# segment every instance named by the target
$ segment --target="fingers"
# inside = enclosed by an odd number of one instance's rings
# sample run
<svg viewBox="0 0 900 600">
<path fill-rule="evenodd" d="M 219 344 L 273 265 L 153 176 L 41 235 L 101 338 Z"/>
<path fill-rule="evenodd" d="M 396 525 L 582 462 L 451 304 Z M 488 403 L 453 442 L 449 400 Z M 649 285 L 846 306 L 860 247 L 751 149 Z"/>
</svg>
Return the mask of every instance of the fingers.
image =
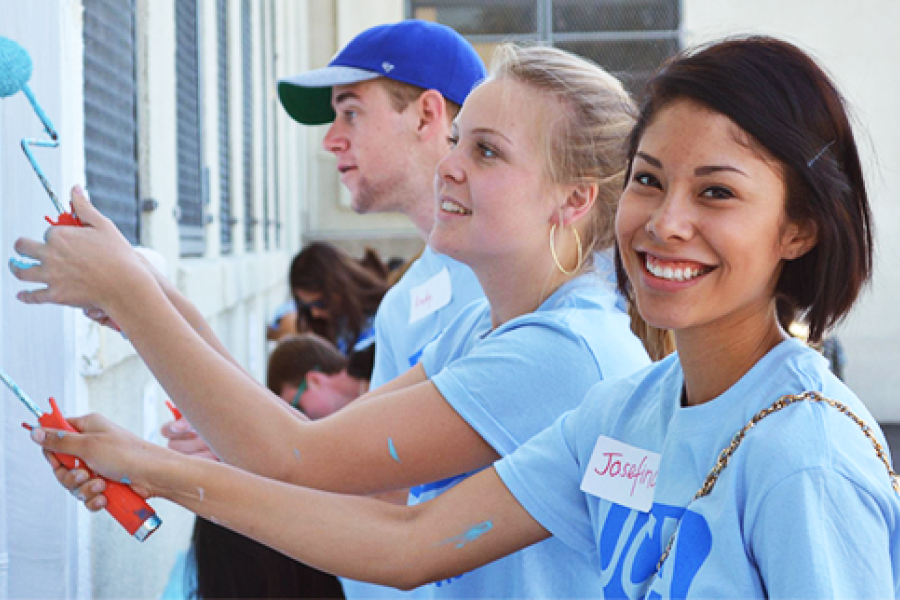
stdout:
<svg viewBox="0 0 900 600">
<path fill-rule="evenodd" d="M 103 226 L 107 220 L 91 203 L 87 192 L 81 185 L 76 185 L 71 190 L 71 207 L 83 224 L 94 227 Z"/>
<path fill-rule="evenodd" d="M 160 431 L 162 436 L 170 440 L 193 440 L 199 437 L 189 422 L 185 418 L 169 421 L 163 424 Z"/>
<path fill-rule="evenodd" d="M 53 303 L 49 288 L 40 288 L 40 289 L 28 291 L 21 291 L 17 293 L 16 298 L 21 302 L 25 304 L 40 304 Z"/>
<path fill-rule="evenodd" d="M 101 478 L 90 478 L 88 471 L 81 469 L 74 469 L 70 470 L 61 464 L 54 472 L 58 482 L 76 498 L 84 503 L 87 508 L 92 511 L 100 510 L 106 506 L 107 500 L 103 493 L 106 489 L 106 482 Z"/>
<path fill-rule="evenodd" d="M 17 257 L 12 257 L 8 262 L 10 270 L 15 277 L 21 281 L 32 283 L 40 283 L 46 281 L 46 271 L 40 262 L 29 259 L 24 259 Z"/>
<path fill-rule="evenodd" d="M 109 317 L 102 309 L 92 308 L 86 308 L 82 311 L 86 317 L 102 326 L 104 326 L 121 333 L 121 329 L 114 320 Z"/>
<path fill-rule="evenodd" d="M 182 454 L 194 456 L 213 457 L 214 455 L 209 447 L 202 438 L 196 436 L 192 439 L 183 439 L 169 440 L 167 445 L 169 449 L 178 452 Z"/>
<path fill-rule="evenodd" d="M 183 418 L 166 422 L 161 428 L 161 434 L 168 440 L 167 447 L 171 450 L 187 455 L 201 458 L 205 458 L 219 461 L 218 457 L 201 437 L 196 432 L 188 421 Z"/>
<path fill-rule="evenodd" d="M 76 432 L 71 432 L 60 430 L 37 427 L 32 430 L 31 435 L 33 441 L 42 446 L 44 450 L 48 451 L 76 456 L 80 456 L 79 450 L 82 446 L 81 441 L 82 436 Z"/>
<path fill-rule="evenodd" d="M 83 416 L 67 418 L 68 422 L 79 432 L 84 433 L 99 433 L 111 431 L 114 427 L 113 423 L 100 414 L 92 413 Z"/>
<path fill-rule="evenodd" d="M 45 243 L 35 240 L 27 238 L 18 238 L 14 244 L 14 250 L 21 256 L 40 261 L 43 261 L 46 256 L 47 251 L 47 247 Z"/>
</svg>

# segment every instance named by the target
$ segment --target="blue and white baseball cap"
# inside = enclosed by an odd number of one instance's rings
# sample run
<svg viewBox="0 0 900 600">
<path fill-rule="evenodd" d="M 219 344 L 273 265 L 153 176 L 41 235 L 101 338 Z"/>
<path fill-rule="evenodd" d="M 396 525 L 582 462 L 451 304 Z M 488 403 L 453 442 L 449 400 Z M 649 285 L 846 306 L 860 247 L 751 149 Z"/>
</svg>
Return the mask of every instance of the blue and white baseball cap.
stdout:
<svg viewBox="0 0 900 600">
<path fill-rule="evenodd" d="M 483 62 L 470 43 L 454 30 L 441 24 L 419 20 L 405 20 L 397 23 L 375 26 L 359 34 L 333 58 L 327 67 L 299 74 L 279 80 L 277 88 L 280 101 L 287 112 L 296 121 L 309 125 L 329 123 L 337 117 L 331 105 L 331 86 L 357 83 L 383 76 L 397 81 L 440 92 L 447 99 L 461 105 L 469 92 L 487 76 Z"/>
</svg>

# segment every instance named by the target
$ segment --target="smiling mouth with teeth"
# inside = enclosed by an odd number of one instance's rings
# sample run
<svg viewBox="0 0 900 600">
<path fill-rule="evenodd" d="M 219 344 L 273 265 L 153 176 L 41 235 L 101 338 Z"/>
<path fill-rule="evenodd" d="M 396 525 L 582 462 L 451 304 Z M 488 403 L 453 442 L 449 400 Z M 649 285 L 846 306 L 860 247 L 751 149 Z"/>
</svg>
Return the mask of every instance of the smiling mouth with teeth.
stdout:
<svg viewBox="0 0 900 600">
<path fill-rule="evenodd" d="M 696 263 L 689 264 L 683 261 L 676 262 L 677 266 L 667 265 L 663 264 L 648 254 L 644 254 L 644 258 L 646 270 L 658 278 L 673 281 L 687 281 L 693 279 L 711 272 L 715 268 Z"/>
<path fill-rule="evenodd" d="M 440 205 L 442 211 L 456 214 L 467 215 L 471 214 L 473 212 L 451 201 L 443 200 Z"/>
</svg>

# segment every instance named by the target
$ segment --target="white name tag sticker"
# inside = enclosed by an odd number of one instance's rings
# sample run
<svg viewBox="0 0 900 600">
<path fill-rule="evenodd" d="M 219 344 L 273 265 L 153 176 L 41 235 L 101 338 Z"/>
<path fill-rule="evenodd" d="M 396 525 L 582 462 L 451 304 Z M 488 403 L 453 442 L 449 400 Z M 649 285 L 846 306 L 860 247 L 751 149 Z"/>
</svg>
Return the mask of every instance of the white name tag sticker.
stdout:
<svg viewBox="0 0 900 600">
<path fill-rule="evenodd" d="M 588 467 L 581 482 L 581 490 L 585 492 L 626 507 L 643 512 L 648 512 L 652 508 L 660 461 L 660 454 L 632 446 L 605 436 L 599 436 Z"/>
<path fill-rule="evenodd" d="M 448 305 L 452 297 L 452 289 L 451 278 L 446 267 L 437 274 L 424 283 L 410 290 L 410 306 L 409 325 Z"/>
</svg>

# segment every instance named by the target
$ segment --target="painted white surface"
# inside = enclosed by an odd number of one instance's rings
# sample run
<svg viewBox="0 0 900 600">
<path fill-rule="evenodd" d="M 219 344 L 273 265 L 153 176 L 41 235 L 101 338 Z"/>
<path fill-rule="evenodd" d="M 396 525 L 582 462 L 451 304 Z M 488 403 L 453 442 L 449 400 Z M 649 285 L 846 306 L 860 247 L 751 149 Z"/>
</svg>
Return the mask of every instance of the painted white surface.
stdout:
<svg viewBox="0 0 900 600">
<path fill-rule="evenodd" d="M 80 528 L 77 507 L 69 495 L 62 491 L 40 453 L 19 424 L 36 420 L 5 388 L 0 393 L 0 446 L 0 598 L 90 596 L 89 562 L 83 552 L 90 537 Z M 81 65 L 72 53 L 79 51 L 80 12 L 78 3 L 49 0 L 26 2 L 0 1 L 0 35 L 17 41 L 30 53 L 34 66 L 30 87 L 60 134 L 60 149 L 35 149 L 35 155 L 54 188 L 65 198 L 63 182 L 80 181 L 83 170 L 82 134 L 83 126 L 80 111 L 71 109 L 81 103 Z M 13 278 L 4 264 L 0 278 L 0 364 L 42 408 L 48 409 L 47 397 L 56 396 L 63 412 L 74 413 L 81 404 L 76 361 L 66 359 L 75 355 L 74 311 L 51 307 L 28 307 L 17 302 L 13 295 L 22 286 Z M 24 137 L 45 137 L 43 127 L 22 93 L 0 100 L 0 239 L 3 263 L 12 255 L 12 241 L 21 236 L 40 238 L 46 227 L 42 217 L 55 211 L 20 148 L 19 140 Z"/>
<path fill-rule="evenodd" d="M 242 224 L 235 228 L 233 256 L 219 257 L 218 220 L 208 227 L 209 253 L 204 259 L 180 259 L 177 223 L 173 214 L 177 201 L 174 3 L 137 0 L 140 196 L 158 201 L 159 209 L 142 215 L 142 243 L 161 253 L 175 282 L 197 304 L 236 357 L 262 381 L 268 349 L 264 337 L 266 316 L 285 298 L 288 260 L 301 247 L 301 186 L 308 178 L 296 168 L 308 138 L 300 126 L 281 138 L 276 155 L 274 125 L 270 130 L 270 158 L 283 179 L 266 181 L 259 166 L 259 188 L 280 186 L 283 247 L 265 252 L 246 252 Z M 142 545 L 131 538 L 107 514 L 89 514 L 63 491 L 19 424 L 30 417 L 23 407 L 4 392 L 0 408 L 0 597 L 92 598 L 155 597 L 161 592 L 177 552 L 187 546 L 194 516 L 169 502 L 151 501 L 163 520 L 163 527 Z M 14 292 L 22 287 L 4 267 L 0 276 L 0 362 L 43 407 L 49 394 L 56 396 L 67 415 L 98 411 L 142 436 L 159 442 L 158 425 L 172 417 L 162 403 L 166 396 L 125 338 L 88 321 L 77 311 L 52 307 L 27 307 L 15 301 Z M 35 61 L 32 89 L 61 134 L 61 147 L 54 150 L 37 149 L 35 153 L 57 192 L 65 199 L 71 184 L 84 181 L 81 2 L 77 0 L 0 0 L 0 34 L 21 41 Z M 41 135 L 41 125 L 23 95 L 0 100 L 0 241 L 4 263 L 10 257 L 13 240 L 21 235 L 39 239 L 46 228 L 42 217 L 53 210 L 18 145 L 20 137 Z M 218 215 L 217 150 L 215 68 L 214 0 L 202 0 L 204 18 L 206 143 L 206 164 L 211 168 L 211 213 Z M 255 10 L 268 12 L 276 4 L 281 12 L 272 21 L 284 29 L 271 53 L 293 69 L 306 68 L 286 51 L 304 37 L 306 1 L 253 2 Z M 232 98 L 233 151 L 240 145 L 240 102 Z M 242 217 L 243 196 L 239 176 L 233 180 L 235 216 Z M 231 0 L 233 35 L 241 3 Z M 273 101 L 274 81 L 270 90 L 260 90 L 259 97 Z M 241 155 L 234 151 L 235 169 L 240 169 Z M 233 77 L 233 92 L 241 78 Z"/>
<path fill-rule="evenodd" d="M 900 186 L 900 124 L 896 109 L 900 104 L 900 71 L 895 63 L 900 51 L 897 27 L 900 22 L 900 4 L 894 0 L 755 0 L 684 0 L 684 31 L 688 43 L 706 41 L 736 33 L 763 33 L 789 40 L 810 52 L 832 74 L 849 103 L 855 119 L 857 138 L 866 171 L 874 217 L 877 248 L 875 272 L 872 286 L 838 333 L 847 353 L 847 381 L 865 402 L 878 420 L 885 422 L 900 422 L 900 403 L 896 399 L 896 390 L 900 388 L 900 320 L 896 315 L 900 294 L 900 273 L 895 266 L 900 258 L 900 204 L 897 193 Z"/>
</svg>

